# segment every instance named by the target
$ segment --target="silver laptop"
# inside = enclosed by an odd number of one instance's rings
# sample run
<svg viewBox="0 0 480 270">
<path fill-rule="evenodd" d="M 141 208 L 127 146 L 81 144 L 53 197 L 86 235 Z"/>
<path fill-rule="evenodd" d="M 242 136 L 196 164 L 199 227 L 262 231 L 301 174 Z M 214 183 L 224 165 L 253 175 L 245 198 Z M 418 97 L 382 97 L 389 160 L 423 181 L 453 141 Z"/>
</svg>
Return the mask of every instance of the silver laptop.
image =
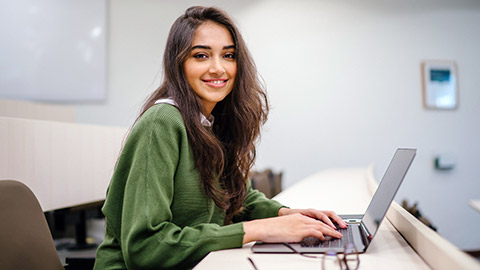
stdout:
<svg viewBox="0 0 480 270">
<path fill-rule="evenodd" d="M 398 148 L 395 153 L 364 215 L 339 215 L 344 219 L 348 225 L 347 229 L 339 229 L 343 236 L 341 239 L 331 238 L 324 241 L 313 237 L 308 237 L 299 243 L 270 243 L 256 242 L 251 248 L 254 253 L 290 253 L 294 252 L 301 253 L 322 253 L 333 250 L 338 252 L 342 252 L 345 244 L 349 242 L 353 243 L 356 249 L 360 253 L 365 252 L 373 239 L 405 176 L 416 154 L 416 149 Z"/>
</svg>

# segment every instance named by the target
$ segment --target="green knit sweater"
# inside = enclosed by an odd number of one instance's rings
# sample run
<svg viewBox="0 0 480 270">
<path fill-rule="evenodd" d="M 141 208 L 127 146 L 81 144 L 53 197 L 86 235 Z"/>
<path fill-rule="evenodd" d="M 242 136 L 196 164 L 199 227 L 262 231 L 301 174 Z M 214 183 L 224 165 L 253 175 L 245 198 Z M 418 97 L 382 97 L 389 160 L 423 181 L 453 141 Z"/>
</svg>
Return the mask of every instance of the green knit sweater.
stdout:
<svg viewBox="0 0 480 270">
<path fill-rule="evenodd" d="M 195 168 L 191 150 L 182 116 L 176 107 L 168 104 L 160 104 L 152 107 L 143 115 L 133 128 L 126 141 L 110 183 L 105 204 L 102 210 L 106 218 L 105 239 L 97 251 L 95 269 L 190 269 L 211 251 L 238 247 L 242 246 L 244 232 L 242 222 L 223 226 L 225 213 L 208 197 L 202 191 L 199 173 Z M 235 218 L 240 221 L 277 216 L 281 203 L 267 199 L 262 193 L 252 189 L 249 183 L 247 196 L 244 203 L 244 211 Z"/>
</svg>

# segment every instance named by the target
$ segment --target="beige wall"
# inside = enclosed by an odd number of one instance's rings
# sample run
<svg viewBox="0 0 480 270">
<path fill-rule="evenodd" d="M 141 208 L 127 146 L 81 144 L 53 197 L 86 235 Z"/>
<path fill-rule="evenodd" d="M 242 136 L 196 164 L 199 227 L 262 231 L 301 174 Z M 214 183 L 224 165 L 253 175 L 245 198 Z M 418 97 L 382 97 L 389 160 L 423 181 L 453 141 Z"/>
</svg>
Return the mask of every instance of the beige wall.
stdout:
<svg viewBox="0 0 480 270">
<path fill-rule="evenodd" d="M 34 102 L 14 100 L 0 99 L 0 116 L 5 117 L 26 118 L 30 119 L 49 120 L 67 122 L 75 122 L 76 118 L 75 109 L 70 106 L 49 104 L 45 104 Z"/>
</svg>

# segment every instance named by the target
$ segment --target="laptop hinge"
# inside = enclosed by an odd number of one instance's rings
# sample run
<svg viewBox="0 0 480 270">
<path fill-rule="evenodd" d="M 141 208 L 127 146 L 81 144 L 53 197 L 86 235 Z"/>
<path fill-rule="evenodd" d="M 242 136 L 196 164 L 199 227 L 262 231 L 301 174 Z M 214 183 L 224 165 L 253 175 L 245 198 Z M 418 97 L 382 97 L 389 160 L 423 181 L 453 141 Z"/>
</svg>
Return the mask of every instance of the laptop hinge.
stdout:
<svg viewBox="0 0 480 270">
<path fill-rule="evenodd" d="M 365 225 L 364 226 L 363 220 L 361 223 L 360 221 L 361 229 L 361 233 L 365 246 L 368 246 L 371 240 L 372 240 L 372 236 L 369 232 Z"/>
</svg>

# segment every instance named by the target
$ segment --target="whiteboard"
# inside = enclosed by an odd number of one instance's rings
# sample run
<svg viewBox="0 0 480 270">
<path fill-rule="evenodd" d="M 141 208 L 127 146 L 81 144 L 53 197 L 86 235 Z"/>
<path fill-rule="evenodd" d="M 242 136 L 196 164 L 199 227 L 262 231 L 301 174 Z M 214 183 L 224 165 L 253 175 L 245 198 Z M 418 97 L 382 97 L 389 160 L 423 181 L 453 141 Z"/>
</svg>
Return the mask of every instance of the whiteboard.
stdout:
<svg viewBox="0 0 480 270">
<path fill-rule="evenodd" d="M 106 23 L 107 5 L 106 0 L 0 0 L 0 98 L 21 99 L 43 101 L 75 102 L 80 101 L 98 101 L 106 99 L 106 34 Z"/>
</svg>

